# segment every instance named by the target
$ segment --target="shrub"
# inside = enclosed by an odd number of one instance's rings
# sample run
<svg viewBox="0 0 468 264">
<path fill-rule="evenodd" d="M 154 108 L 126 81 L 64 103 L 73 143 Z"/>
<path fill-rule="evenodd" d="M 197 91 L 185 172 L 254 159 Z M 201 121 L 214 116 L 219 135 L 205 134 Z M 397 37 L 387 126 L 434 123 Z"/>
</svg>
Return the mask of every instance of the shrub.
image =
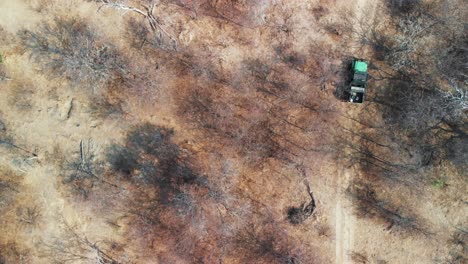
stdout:
<svg viewBox="0 0 468 264">
<path fill-rule="evenodd" d="M 52 23 L 45 22 L 34 31 L 26 30 L 19 33 L 20 38 L 25 49 L 36 62 L 41 64 L 47 73 L 59 78 L 65 78 L 73 85 L 86 83 L 88 87 L 95 87 L 103 84 L 117 75 L 124 75 L 125 71 L 124 62 L 115 47 L 99 38 L 98 34 L 86 24 L 85 20 L 78 18 L 72 18 L 56 17 Z"/>
<path fill-rule="evenodd" d="M 438 180 L 434 180 L 432 183 L 432 186 L 436 188 L 440 189 L 444 188 L 447 184 L 446 184 L 445 180 L 441 179 L 436 179 Z"/>
</svg>

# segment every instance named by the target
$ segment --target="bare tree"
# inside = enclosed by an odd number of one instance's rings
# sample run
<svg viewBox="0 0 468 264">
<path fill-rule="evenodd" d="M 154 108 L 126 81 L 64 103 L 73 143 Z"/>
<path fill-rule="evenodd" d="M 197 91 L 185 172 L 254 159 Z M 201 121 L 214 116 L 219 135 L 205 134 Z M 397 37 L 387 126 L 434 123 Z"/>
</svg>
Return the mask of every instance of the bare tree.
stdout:
<svg viewBox="0 0 468 264">
<path fill-rule="evenodd" d="M 17 219 L 22 225 L 27 226 L 35 226 L 37 225 L 40 218 L 41 217 L 40 208 L 36 206 L 28 206 L 24 207 L 18 208 L 16 213 L 17 215 Z"/>
<path fill-rule="evenodd" d="M 73 190 L 75 190 L 86 198 L 92 189 L 96 182 L 102 181 L 101 174 L 103 170 L 102 165 L 103 164 L 96 159 L 96 148 L 90 139 L 85 141 L 81 140 L 79 144 L 79 150 L 75 158 L 70 161 L 66 161 L 64 165 L 64 169 L 67 173 L 65 174 L 64 183 L 73 185 Z"/>
<path fill-rule="evenodd" d="M 122 262 L 117 261 L 110 250 L 104 248 L 109 245 L 104 241 L 99 241 L 95 242 L 88 239 L 88 237 L 79 233 L 76 226 L 70 225 L 66 220 L 62 220 L 61 227 L 61 231 L 62 233 L 60 237 L 53 237 L 47 241 L 41 241 L 38 245 L 41 249 L 42 257 L 49 259 L 55 263 L 74 263 L 77 261 L 88 261 L 100 264 L 117 264 Z"/>
<path fill-rule="evenodd" d="M 464 66 L 466 33 L 462 26 L 463 16 L 442 2 L 425 3 L 421 1 L 388 1 L 388 10 L 378 10 L 383 14 L 389 14 L 392 19 L 384 22 L 367 23 L 363 21 L 359 24 L 362 28 L 357 32 L 360 36 L 361 44 L 372 48 L 378 58 L 385 65 L 376 67 L 375 71 L 378 76 L 372 85 L 380 88 L 372 90 L 368 97 L 369 101 L 376 103 L 377 110 L 382 114 L 383 124 L 377 124 L 385 129 L 376 134 L 367 130 L 366 134 L 361 136 L 361 145 L 367 144 L 364 150 L 362 146 L 354 153 L 365 158 L 366 162 L 391 173 L 407 173 L 409 168 L 411 175 L 422 174 L 416 170 L 433 165 L 438 160 L 450 157 L 453 161 L 454 143 L 466 140 L 466 129 L 465 125 L 467 106 L 466 89 L 463 83 L 466 78 L 461 70 Z M 406 152 L 409 162 L 397 162 L 398 156 Z M 369 115 L 362 114 L 362 120 L 373 120 L 371 112 Z M 389 34 L 387 28 L 392 28 L 396 32 Z M 428 43 L 428 35 L 433 40 Z M 447 8 L 455 12 L 446 12 Z M 457 153 L 464 150 L 459 147 Z M 379 157 L 385 157 L 385 161 Z"/>
<path fill-rule="evenodd" d="M 377 219 L 383 221 L 383 223 L 387 225 L 387 230 L 395 229 L 404 233 L 420 233 L 425 235 L 429 235 L 429 233 L 421 227 L 416 218 L 404 215 L 392 207 L 390 203 L 378 199 L 374 189 L 370 184 L 363 182 L 355 181 L 347 188 L 347 194 L 353 202 L 355 206 L 356 212 L 359 217 L 368 217 Z"/>
</svg>

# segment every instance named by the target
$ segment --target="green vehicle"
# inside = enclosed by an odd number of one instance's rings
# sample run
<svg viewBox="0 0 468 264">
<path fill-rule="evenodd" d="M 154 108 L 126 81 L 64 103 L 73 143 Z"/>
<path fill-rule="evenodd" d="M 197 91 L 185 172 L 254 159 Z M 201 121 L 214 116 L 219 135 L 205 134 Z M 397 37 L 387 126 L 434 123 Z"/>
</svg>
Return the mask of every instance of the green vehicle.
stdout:
<svg viewBox="0 0 468 264">
<path fill-rule="evenodd" d="M 361 103 L 364 101 L 364 97 L 366 89 L 368 77 L 368 71 L 367 73 L 368 63 L 364 60 L 354 58 L 351 66 L 352 74 L 352 78 L 350 83 L 349 96 L 349 102 L 356 103 Z"/>
</svg>

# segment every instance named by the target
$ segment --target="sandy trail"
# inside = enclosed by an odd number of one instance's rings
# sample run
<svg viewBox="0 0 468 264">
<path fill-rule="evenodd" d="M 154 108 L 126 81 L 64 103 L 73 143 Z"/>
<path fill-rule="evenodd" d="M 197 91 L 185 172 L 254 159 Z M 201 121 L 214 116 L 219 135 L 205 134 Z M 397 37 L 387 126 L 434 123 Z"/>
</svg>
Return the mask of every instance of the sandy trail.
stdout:
<svg viewBox="0 0 468 264">
<path fill-rule="evenodd" d="M 338 199 L 336 207 L 336 221 L 335 225 L 336 229 L 336 263 L 352 263 L 350 257 L 350 252 L 352 251 L 353 245 L 355 226 L 355 218 L 352 214 L 349 202 L 346 201 L 343 190 L 350 184 L 351 178 L 351 173 L 349 170 L 345 170 L 342 174 L 343 176 L 339 178 L 339 182 L 338 186 L 343 188 L 340 190 L 338 190 Z"/>
<path fill-rule="evenodd" d="M 338 197 L 335 212 L 336 247 L 335 252 L 335 262 L 339 264 L 344 263 L 353 263 L 350 254 L 353 252 L 356 226 L 356 219 L 352 212 L 352 204 L 346 199 L 344 190 L 348 187 L 352 180 L 354 172 L 352 169 L 344 169 L 338 179 L 338 187 L 337 191 Z M 358 44 L 358 33 L 360 29 L 358 23 L 365 18 L 370 21 L 373 21 L 377 9 L 378 1 L 372 0 L 356 0 L 354 5 L 355 21 L 353 42 Z M 350 50 L 353 56 L 367 58 L 366 52 L 358 49 L 358 45 L 353 45 Z M 349 122 L 346 126 L 352 126 Z"/>
</svg>

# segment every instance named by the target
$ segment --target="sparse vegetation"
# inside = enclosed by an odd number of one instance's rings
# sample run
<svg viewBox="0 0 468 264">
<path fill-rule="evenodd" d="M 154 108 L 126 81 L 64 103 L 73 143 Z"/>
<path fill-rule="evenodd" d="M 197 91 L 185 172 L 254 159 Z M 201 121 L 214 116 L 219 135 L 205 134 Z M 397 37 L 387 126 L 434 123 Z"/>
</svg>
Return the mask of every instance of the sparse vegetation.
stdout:
<svg viewBox="0 0 468 264">
<path fill-rule="evenodd" d="M 20 81 L 18 82 L 13 82 L 11 91 L 8 96 L 10 106 L 12 106 L 23 112 L 27 112 L 31 111 L 34 105 L 33 104 L 33 100 L 30 98 L 33 96 L 34 92 L 34 87 L 32 83 L 30 82 L 26 82 Z"/>
<path fill-rule="evenodd" d="M 438 180 L 435 180 L 432 182 L 432 186 L 436 188 L 441 189 L 445 187 L 447 186 L 445 185 L 447 185 L 445 181 L 441 179 L 436 179 Z"/>
<path fill-rule="evenodd" d="M 134 36 L 138 37 L 143 44 L 148 41 L 152 46 L 166 49 L 177 50 L 178 41 L 166 28 L 161 22 L 159 18 L 155 16 L 155 9 L 157 6 L 157 1 L 149 0 L 151 1 L 133 0 L 128 3 L 112 0 L 94 0 L 101 5 L 99 9 L 106 7 L 114 9 L 118 11 L 124 11 L 133 13 L 143 17 L 149 28 L 148 28 L 135 20 L 130 20 L 129 26 Z"/>
<path fill-rule="evenodd" d="M 78 146 L 78 153 L 74 155 L 73 160 L 67 160 L 63 165 L 64 176 L 63 183 L 72 185 L 72 189 L 86 198 L 97 182 L 103 181 L 101 174 L 102 172 L 102 163 L 98 161 L 96 157 L 95 158 L 96 147 L 90 139 L 85 141 L 81 140 Z"/>
<path fill-rule="evenodd" d="M 20 193 L 20 186 L 19 179 L 20 175 L 9 169 L 5 168 L 1 168 L 0 171 L 0 211 L 4 209 L 10 205 L 15 201 L 16 194 Z"/>
<path fill-rule="evenodd" d="M 388 202 L 380 200 L 370 184 L 361 182 L 355 182 L 348 188 L 347 193 L 352 200 L 356 208 L 356 214 L 361 217 L 368 217 L 377 219 L 385 224 L 387 230 L 395 229 L 404 233 L 415 233 L 422 232 L 424 235 L 429 233 L 423 229 L 417 219 L 413 217 L 404 215 L 399 210 L 395 208 Z"/>
<path fill-rule="evenodd" d="M 306 263 L 305 260 L 291 252 L 293 249 L 288 244 L 284 245 L 281 244 L 281 237 L 274 234 L 274 230 L 269 230 L 272 228 L 271 224 L 267 224 L 263 227 L 258 227 L 254 225 L 249 226 L 236 237 L 236 244 L 245 252 L 242 259 L 246 262 L 264 263 L 295 264 Z"/>
<path fill-rule="evenodd" d="M 432 0 L 286 1 L 217 1 L 95 0 L 71 1 L 47 0 L 0 1 L 0 10 L 9 15 L 0 18 L 0 92 L 0 180 L 0 263 L 266 263 L 291 264 L 328 263 L 407 263 L 414 260 L 424 263 L 466 263 L 466 230 L 462 213 L 466 206 L 467 133 L 466 44 L 466 11 L 461 0 L 445 1 Z M 355 57 L 369 61 L 369 84 L 364 105 L 343 103 L 349 86 L 349 63 Z"/>
<path fill-rule="evenodd" d="M 55 263 L 67 263 L 84 262 L 104 263 L 115 264 L 120 262 L 114 259 L 115 258 L 106 251 L 111 246 L 105 241 L 95 242 L 91 241 L 84 235 L 78 232 L 76 227 L 63 220 L 62 219 L 61 230 L 62 233 L 60 237 L 50 238 L 50 241 L 41 241 L 38 245 L 41 249 L 41 257 L 45 258 Z"/>
<path fill-rule="evenodd" d="M 316 203 L 312 193 L 308 184 L 306 184 L 307 190 L 310 196 L 311 200 L 306 206 L 305 202 L 300 205 L 302 206 L 296 207 L 289 207 L 287 211 L 287 216 L 289 221 L 293 224 L 300 224 L 303 222 L 312 215 L 316 207 Z"/>
<path fill-rule="evenodd" d="M 31 226 L 33 227 L 38 225 L 38 221 L 40 217 L 40 210 L 41 209 L 36 206 L 26 206 L 28 207 L 18 208 L 17 211 L 17 218 L 20 223 L 25 226 Z"/>
<path fill-rule="evenodd" d="M 114 46 L 99 37 L 98 33 L 89 26 L 82 18 L 74 17 L 55 17 L 54 22 L 45 22 L 35 31 L 26 30 L 22 31 L 19 35 L 26 52 L 30 54 L 31 58 L 37 63 L 43 66 L 44 74 L 49 74 L 57 78 L 64 78 L 73 86 L 86 84 L 87 87 L 94 89 L 103 85 L 115 78 L 119 78 L 126 75 L 125 63 Z"/>
<path fill-rule="evenodd" d="M 135 182 L 160 188 L 160 195 L 162 200 L 166 200 L 180 192 L 178 185 L 190 184 L 194 184 L 202 186 L 205 184 L 202 176 L 195 174 L 192 169 L 188 167 L 188 162 L 182 155 L 181 151 L 177 145 L 171 142 L 173 131 L 164 127 L 160 127 L 150 124 L 145 124 L 137 127 L 127 135 L 126 146 L 121 146 L 115 145 L 110 147 L 108 154 L 109 161 L 114 171 L 122 173 L 126 178 Z"/>
<path fill-rule="evenodd" d="M 1 244 L 0 245 L 0 263 L 17 263 L 26 262 L 31 260 L 31 257 L 28 251 L 28 250 L 21 248 L 21 246 L 16 243 L 12 242 L 9 243 Z"/>
<path fill-rule="evenodd" d="M 461 88 L 465 78 L 458 74 L 459 63 L 443 64 L 451 60 L 447 54 L 451 54 L 453 39 L 462 39 L 467 35 L 462 26 L 462 15 L 458 12 L 451 14 L 449 10 L 454 10 L 455 6 L 446 6 L 441 2 L 428 3 L 421 1 L 386 1 L 387 6 L 379 11 L 383 14 L 389 13 L 391 20 L 360 21 L 361 28 L 358 32 L 363 47 L 370 47 L 379 61 L 374 74 L 374 86 L 379 87 L 375 89 L 370 99 L 376 107 L 362 112 L 360 120 L 364 130 L 355 135 L 360 137 L 360 146 L 349 146 L 354 156 L 350 162 L 358 161 L 369 174 L 380 175 L 383 180 L 391 179 L 415 188 L 420 188 L 422 182 L 431 183 L 430 179 L 425 175 L 444 160 L 449 160 L 463 167 L 467 164 L 458 159 L 463 157 L 462 150 L 466 136 L 466 128 L 464 124 L 466 120 L 466 88 Z M 458 43 L 459 55 L 463 59 L 462 47 L 467 45 Z M 376 112 L 381 114 L 381 118 L 374 118 Z M 455 146 L 454 141 L 461 143 Z"/>
</svg>

